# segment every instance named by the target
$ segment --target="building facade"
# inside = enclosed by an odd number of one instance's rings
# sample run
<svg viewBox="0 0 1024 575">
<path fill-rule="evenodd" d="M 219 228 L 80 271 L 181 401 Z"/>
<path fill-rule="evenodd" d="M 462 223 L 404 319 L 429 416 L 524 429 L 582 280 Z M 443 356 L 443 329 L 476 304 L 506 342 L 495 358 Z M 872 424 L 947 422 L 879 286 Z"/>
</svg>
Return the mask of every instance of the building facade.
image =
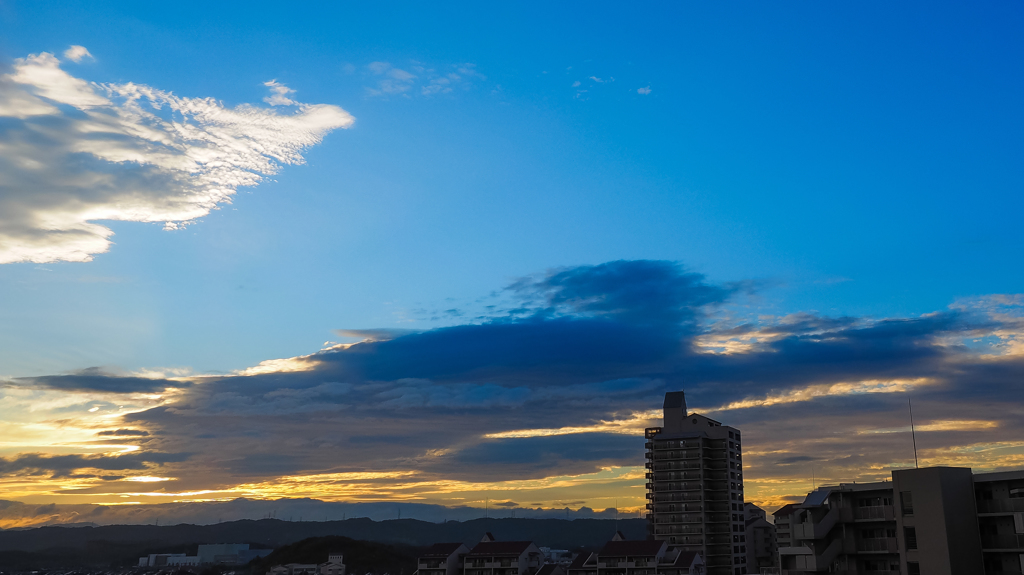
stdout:
<svg viewBox="0 0 1024 575">
<path fill-rule="evenodd" d="M 992 575 L 1024 572 L 1024 471 L 973 475 L 967 468 L 935 467 L 892 471 L 893 481 L 823 487 L 809 494 L 803 503 L 776 511 L 776 521 L 787 516 L 792 535 L 789 546 L 779 547 L 783 575 L 829 572 L 850 575 L 955 575 L 973 573 Z"/>
<path fill-rule="evenodd" d="M 662 540 L 629 541 L 619 532 L 597 553 L 581 552 L 566 569 L 566 575 L 705 575 L 703 560 L 699 553 L 677 549 L 670 550 L 667 542 Z"/>
<path fill-rule="evenodd" d="M 829 572 L 850 575 L 865 573 L 876 575 L 895 575 L 900 573 L 900 560 L 896 536 L 897 529 L 891 482 L 877 482 L 823 487 L 809 494 L 802 504 L 793 505 L 785 516 L 788 520 L 789 545 L 779 548 L 781 573 L 788 575 Z"/>
<path fill-rule="evenodd" d="M 1024 470 L 1006 472 L 975 474 L 973 480 L 978 518 L 978 526 L 986 574 L 1005 573 L 1024 573 Z"/>
<path fill-rule="evenodd" d="M 744 512 L 741 437 L 739 430 L 698 414 L 688 414 L 683 392 L 670 392 L 665 395 L 662 427 L 646 429 L 647 504 L 649 533 L 652 539 L 667 542 L 669 549 L 699 553 L 704 560 L 708 575 L 737 575 L 746 573 L 747 549 Z"/>
<path fill-rule="evenodd" d="M 768 521 L 765 510 L 747 501 L 744 506 L 747 559 L 746 564 L 748 573 L 776 573 L 778 569 L 778 549 L 775 525 Z"/>
<path fill-rule="evenodd" d="M 791 503 L 785 505 L 774 512 L 773 513 L 778 548 L 788 547 L 792 547 L 792 539 L 791 522 L 795 504 Z"/>
<path fill-rule="evenodd" d="M 481 542 L 476 545 L 464 556 L 463 571 L 464 575 L 535 575 L 544 564 L 543 554 L 533 542 L 527 541 L 496 541 L 491 533 L 486 533 Z"/>
<path fill-rule="evenodd" d="M 459 575 L 462 571 L 465 556 L 469 553 L 469 549 L 462 543 L 438 543 L 426 549 L 418 559 L 418 567 L 416 575 Z"/>
</svg>

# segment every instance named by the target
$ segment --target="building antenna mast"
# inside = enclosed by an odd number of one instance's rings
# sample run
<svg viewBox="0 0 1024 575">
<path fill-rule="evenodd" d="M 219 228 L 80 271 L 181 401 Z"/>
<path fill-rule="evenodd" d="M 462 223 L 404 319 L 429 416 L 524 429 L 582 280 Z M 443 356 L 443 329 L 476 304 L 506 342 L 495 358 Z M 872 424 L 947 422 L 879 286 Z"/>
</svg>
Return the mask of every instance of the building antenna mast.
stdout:
<svg viewBox="0 0 1024 575">
<path fill-rule="evenodd" d="M 908 398 L 908 405 L 910 413 L 911 429 L 912 433 L 912 437 L 915 459 L 915 468 L 919 468 L 917 448 L 916 445 L 916 436 L 913 418 L 912 407 L 912 402 L 910 398 Z"/>
</svg>

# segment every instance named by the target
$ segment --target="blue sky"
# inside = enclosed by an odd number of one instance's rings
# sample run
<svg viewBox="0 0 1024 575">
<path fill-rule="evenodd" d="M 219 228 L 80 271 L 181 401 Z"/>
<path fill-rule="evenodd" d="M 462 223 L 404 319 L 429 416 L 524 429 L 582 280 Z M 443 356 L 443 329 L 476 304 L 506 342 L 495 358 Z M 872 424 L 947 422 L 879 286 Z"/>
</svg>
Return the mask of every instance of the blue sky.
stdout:
<svg viewBox="0 0 1024 575">
<path fill-rule="evenodd" d="M 785 325 L 796 338 L 795 317 L 865 328 L 971 310 L 990 318 L 965 320 L 955 338 L 969 354 L 1016 347 L 1024 238 L 1020 233 L 1022 136 L 1022 7 L 1010 4 L 739 5 L 547 3 L 507 5 L 178 3 L 173 7 L 122 2 L 0 2 L 0 54 L 7 77 L 59 68 L 71 77 L 116 87 L 143 85 L 160 91 L 163 117 L 177 109 L 173 97 L 212 98 L 218 111 L 250 104 L 283 121 L 280 138 L 235 123 L 237 140 L 287 148 L 296 157 L 256 185 L 239 187 L 190 217 L 176 217 L 164 203 L 181 189 L 133 172 L 135 164 L 100 155 L 120 191 L 80 186 L 60 197 L 54 182 L 22 175 L 13 159 L 0 189 L 8 246 L 52 236 L 10 205 L 38 218 L 77 209 L 74 195 L 111 194 L 97 210 L 124 220 L 88 219 L 113 231 L 112 245 L 91 252 L 91 261 L 61 261 L 65 242 L 47 254 L 0 266 L 0 377 L 14 382 L 49 376 L 184 377 L 238 374 L 267 360 L 306 356 L 331 345 L 361 340 L 334 330 L 473 328 L 512 318 L 555 321 L 606 314 L 555 299 L 541 284 L 559 273 L 600 274 L 606 261 L 650 261 L 669 287 L 690 272 L 728 297 L 695 303 L 700 331 L 668 332 L 688 343 L 746 324 L 745 333 Z M 38 132 L 89 117 L 91 108 L 47 97 L 38 75 L 6 84 L 58 107 L 61 120 L 0 117 L 2 145 L 19 145 L 24 122 Z M 662 381 L 661 388 L 639 386 L 636 407 L 679 383 L 665 373 L 686 374 L 698 389 L 712 368 L 654 368 L 643 358 L 644 367 L 615 377 Z M 737 387 L 732 394 L 706 393 L 704 407 L 718 407 L 790 389 L 778 382 L 770 388 Z M 459 380 L 504 397 L 514 370 Z M 128 209 L 130 186 L 147 181 L 141 207 Z M 907 357 L 898 377 L 911 381 L 914 369 L 933 374 Z M 315 128 L 296 127 L 311 109 L 325 113 Z M 233 166 L 232 177 L 256 171 L 248 156 Z M 848 380 L 824 372 L 800 385 Z M 863 380 L 880 381 L 894 372 L 879 368 Z M 953 336 L 937 326 L 929 345 Z M 620 262 L 615 278 L 640 271 Z M 89 55 L 66 56 L 69 46 L 83 46 Z M 285 103 L 268 102 L 276 85 Z M 39 143 L 26 162 L 49 151 Z M 394 380 L 424 376 L 413 369 Z M 163 221 L 186 222 L 173 231 Z"/>
</svg>

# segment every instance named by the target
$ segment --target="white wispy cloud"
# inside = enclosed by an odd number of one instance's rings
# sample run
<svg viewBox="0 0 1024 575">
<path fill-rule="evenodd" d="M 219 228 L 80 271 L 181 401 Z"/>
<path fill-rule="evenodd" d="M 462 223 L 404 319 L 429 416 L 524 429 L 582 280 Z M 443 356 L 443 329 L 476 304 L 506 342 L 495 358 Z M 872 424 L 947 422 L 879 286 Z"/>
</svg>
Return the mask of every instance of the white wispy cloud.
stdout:
<svg viewBox="0 0 1024 575">
<path fill-rule="evenodd" d="M 64 57 L 74 62 L 81 62 L 84 58 L 94 59 L 91 53 L 85 47 L 78 45 L 71 45 L 64 53 Z"/>
<path fill-rule="evenodd" d="M 383 77 L 377 81 L 377 88 L 367 88 L 367 94 L 374 96 L 402 94 L 408 91 L 412 88 L 414 81 L 417 77 L 405 70 L 399 68 L 393 67 L 390 63 L 377 61 L 371 63 L 366 67 L 375 75 Z"/>
<path fill-rule="evenodd" d="M 372 87 L 365 87 L 368 96 L 382 97 L 400 95 L 409 97 L 410 93 L 415 93 L 414 88 L 423 96 L 429 96 L 454 92 L 457 87 L 468 88 L 473 80 L 486 80 L 486 76 L 477 71 L 474 64 L 468 63 L 451 65 L 440 71 L 414 61 L 408 70 L 397 67 L 388 62 L 376 61 L 367 65 L 367 69 L 375 78 L 376 84 Z"/>
<path fill-rule="evenodd" d="M 95 84 L 68 74 L 53 54 L 42 53 L 15 60 L 12 73 L 0 77 L 0 116 L 11 119 L 0 132 L 0 263 L 25 262 L 90 261 L 95 254 L 107 252 L 113 232 L 96 221 L 111 220 L 164 223 L 165 229 L 174 229 L 200 218 L 234 195 L 238 187 L 257 185 L 264 176 L 276 173 L 282 165 L 303 163 L 302 150 L 318 143 L 332 129 L 349 127 L 355 119 L 338 106 L 301 104 L 287 97 L 292 91 L 274 80 L 265 84 L 273 91 L 267 101 L 278 106 L 286 102 L 298 108 L 290 115 L 246 104 L 231 108 L 212 98 L 187 98 L 141 84 Z M 84 57 L 89 51 L 72 47 L 67 58 Z"/>
<path fill-rule="evenodd" d="M 263 83 L 271 90 L 271 95 L 264 98 L 264 102 L 268 103 L 275 106 L 282 105 L 295 105 L 299 103 L 289 98 L 287 95 L 296 91 L 274 80 Z"/>
<path fill-rule="evenodd" d="M 637 93 L 642 95 L 646 95 L 651 94 L 652 90 L 649 85 L 645 87 L 642 87 L 637 89 Z"/>
</svg>

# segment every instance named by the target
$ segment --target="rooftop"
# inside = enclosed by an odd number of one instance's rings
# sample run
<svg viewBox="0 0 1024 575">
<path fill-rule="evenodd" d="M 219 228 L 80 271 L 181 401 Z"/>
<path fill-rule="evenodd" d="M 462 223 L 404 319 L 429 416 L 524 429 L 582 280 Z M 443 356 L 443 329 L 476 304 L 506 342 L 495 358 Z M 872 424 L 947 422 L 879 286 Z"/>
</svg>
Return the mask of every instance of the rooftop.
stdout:
<svg viewBox="0 0 1024 575">
<path fill-rule="evenodd" d="M 464 544 L 456 542 L 457 543 L 436 543 L 424 551 L 421 556 L 424 557 L 444 557 L 446 558 L 459 549 Z"/>
<path fill-rule="evenodd" d="M 533 543 L 532 541 L 488 541 L 479 543 L 470 551 L 469 556 L 495 556 L 502 555 L 519 556 L 529 548 Z"/>
<path fill-rule="evenodd" d="M 603 557 L 646 556 L 651 557 L 656 555 L 668 544 L 664 541 L 646 540 L 638 540 L 636 541 L 610 541 L 599 551 L 598 556 Z"/>
</svg>

